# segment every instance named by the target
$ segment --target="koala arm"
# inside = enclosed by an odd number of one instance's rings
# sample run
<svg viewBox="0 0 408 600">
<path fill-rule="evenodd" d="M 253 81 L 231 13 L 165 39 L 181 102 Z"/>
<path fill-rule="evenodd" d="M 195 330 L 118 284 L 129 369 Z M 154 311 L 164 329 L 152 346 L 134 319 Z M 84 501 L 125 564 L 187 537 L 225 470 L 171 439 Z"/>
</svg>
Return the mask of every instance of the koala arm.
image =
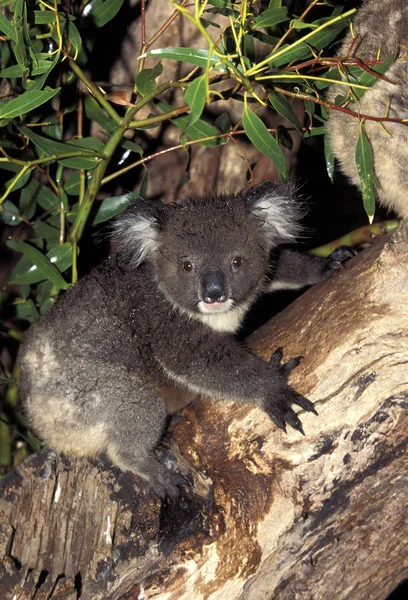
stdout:
<svg viewBox="0 0 408 600">
<path fill-rule="evenodd" d="M 299 289 L 305 286 L 316 284 L 327 279 L 336 271 L 340 269 L 345 261 L 354 256 L 354 251 L 345 246 L 341 246 L 334 251 L 329 257 L 325 258 L 318 257 L 285 248 L 281 251 L 276 260 L 275 269 L 267 285 L 267 291 L 270 292 L 282 289 Z"/>
<path fill-rule="evenodd" d="M 308 411 L 314 412 L 312 403 L 292 389 L 287 382 L 288 373 L 299 363 L 299 359 L 293 359 L 284 365 L 280 363 L 281 355 L 280 350 L 276 352 L 269 363 L 258 358 L 231 336 L 214 332 L 209 333 L 195 323 L 185 325 L 193 330 L 186 338 L 189 342 L 176 349 L 162 345 L 156 349 L 155 358 L 164 372 L 171 380 L 195 393 L 220 400 L 228 400 L 255 405 L 263 408 L 277 425 L 285 430 L 287 423 L 303 433 L 300 421 L 290 406 L 293 402 Z M 202 329 L 200 337 L 196 337 L 198 328 Z"/>
</svg>

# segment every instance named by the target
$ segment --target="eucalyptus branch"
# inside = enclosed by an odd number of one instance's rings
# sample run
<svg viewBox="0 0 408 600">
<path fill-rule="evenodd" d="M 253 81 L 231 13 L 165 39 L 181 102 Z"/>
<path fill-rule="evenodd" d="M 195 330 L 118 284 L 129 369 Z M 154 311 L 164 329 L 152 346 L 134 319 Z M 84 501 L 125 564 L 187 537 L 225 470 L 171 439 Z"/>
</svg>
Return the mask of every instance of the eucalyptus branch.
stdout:
<svg viewBox="0 0 408 600">
<path fill-rule="evenodd" d="M 366 244 L 370 244 L 380 237 L 394 230 L 399 224 L 399 220 L 387 220 L 385 221 L 363 226 L 329 243 L 309 251 L 311 255 L 323 257 L 328 257 L 337 248 L 343 245 L 352 247 L 359 246 Z"/>
<path fill-rule="evenodd" d="M 251 76 L 256 75 L 267 68 L 270 62 L 284 55 L 298 46 L 305 42 L 311 37 L 317 33 L 336 23 L 346 19 L 356 12 L 356 9 L 352 9 L 328 21 L 315 29 L 311 32 L 300 38 L 291 44 L 277 52 L 274 51 L 264 59 L 247 71 L 247 76 Z"/>
<path fill-rule="evenodd" d="M 101 185 L 103 185 L 139 166 L 143 165 L 153 159 L 173 151 L 186 148 L 186 147 L 210 141 L 220 140 L 228 138 L 232 139 L 234 136 L 247 134 L 242 128 L 241 130 L 235 130 L 211 136 L 208 136 L 193 140 L 189 140 L 183 144 L 176 145 L 157 152 L 141 159 L 109 175 L 102 180 Z M 268 132 L 277 133 L 277 128 L 268 128 Z"/>
<path fill-rule="evenodd" d="M 263 76 L 255 77 L 255 81 L 263 81 L 279 79 L 285 79 L 289 80 L 296 79 L 302 79 L 316 81 L 320 81 L 324 82 L 358 89 L 369 90 L 371 87 L 358 84 L 350 83 L 345 81 L 341 81 L 333 79 L 315 76 L 316 75 L 292 74 L 279 73 L 277 74 L 272 74 Z"/>
<path fill-rule="evenodd" d="M 92 152 L 67 152 L 37 159 L 29 161 L 18 160 L 7 156 L 7 157 L 0 158 L 0 162 L 20 165 L 22 168 L 13 179 L 3 195 L 0 199 L 0 205 L 4 202 L 20 179 L 22 178 L 27 171 L 32 169 L 38 165 L 49 162 L 52 162 L 67 158 L 88 157 L 99 159 L 103 159 L 103 155 Z"/>
<path fill-rule="evenodd" d="M 85 85 L 93 96 L 96 98 L 99 103 L 106 111 L 111 117 L 114 121 L 116 125 L 119 125 L 121 121 L 121 117 L 120 116 L 111 105 L 105 98 L 103 94 L 98 87 L 94 83 L 90 81 L 82 70 L 72 58 L 69 58 L 69 63 L 72 70 L 77 76 Z"/>
<path fill-rule="evenodd" d="M 273 48 L 273 52 L 276 52 L 283 43 L 287 38 L 293 31 L 295 27 L 291 24 L 290 26 L 284 34 Z M 302 22 L 303 20 L 307 15 L 310 11 L 320 0 L 312 0 L 312 1 L 309 5 L 300 16 L 298 20 L 298 21 Z"/>
<path fill-rule="evenodd" d="M 350 109 L 332 104 L 318 98 L 297 92 L 291 92 L 280 87 L 274 86 L 274 90 L 284 95 L 307 101 L 309 101 L 322 106 L 330 110 L 336 110 L 354 117 L 359 120 L 367 120 L 380 123 L 387 122 L 408 126 L 408 121 L 401 120 L 387 117 L 377 117 L 355 112 Z M 336 84 L 340 82 L 336 82 Z"/>
<path fill-rule="evenodd" d="M 187 86 L 183 82 L 173 81 L 168 81 L 157 87 L 154 91 L 140 99 L 139 101 L 134 104 L 135 114 L 143 107 L 154 99 L 159 96 L 164 92 L 172 88 L 184 88 Z"/>
<path fill-rule="evenodd" d="M 122 137 L 128 128 L 137 110 L 137 107 L 132 107 L 127 110 L 125 117 L 121 121 L 117 129 L 111 135 L 105 146 L 104 159 L 93 171 L 84 199 L 80 207 L 76 218 L 70 232 L 70 238 L 74 246 L 81 237 L 90 212 L 97 193 L 101 185 L 102 180 L 110 161 Z"/>
<path fill-rule="evenodd" d="M 184 106 L 180 107 L 166 113 L 144 119 L 132 121 L 129 125 L 128 128 L 138 129 L 161 123 L 162 122 L 178 116 L 182 114 L 191 110 L 189 104 Z"/>
</svg>

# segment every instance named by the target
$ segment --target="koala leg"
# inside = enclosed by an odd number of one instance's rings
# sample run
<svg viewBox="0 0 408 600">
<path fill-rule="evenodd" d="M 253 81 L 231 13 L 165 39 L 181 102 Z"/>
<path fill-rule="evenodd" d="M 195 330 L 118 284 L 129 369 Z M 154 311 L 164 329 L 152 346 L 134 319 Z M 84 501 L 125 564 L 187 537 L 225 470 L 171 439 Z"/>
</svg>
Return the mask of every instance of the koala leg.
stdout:
<svg viewBox="0 0 408 600">
<path fill-rule="evenodd" d="M 168 496 L 175 499 L 179 494 L 177 485 L 185 482 L 181 475 L 170 471 L 157 459 L 154 449 L 163 433 L 167 416 L 164 400 L 155 390 L 147 388 L 141 388 L 128 397 L 116 412 L 106 432 L 107 442 L 107 453 L 112 462 L 124 471 L 131 471 L 147 481 L 159 497 L 164 498 Z M 137 399 L 133 396 L 137 395 Z"/>
<path fill-rule="evenodd" d="M 136 373 L 129 373 L 125 367 L 93 359 L 92 355 L 80 360 L 75 360 L 60 349 L 54 340 L 40 338 L 32 342 L 21 359 L 22 369 L 21 396 L 24 408 L 32 427 L 48 446 L 58 451 L 77 456 L 94 456 L 106 452 L 112 461 L 123 470 L 132 471 L 149 482 L 160 497 L 179 495 L 176 485 L 183 482 L 178 474 L 170 471 L 156 459 L 154 449 L 165 429 L 166 415 L 165 400 L 155 389 L 145 386 Z"/>
</svg>

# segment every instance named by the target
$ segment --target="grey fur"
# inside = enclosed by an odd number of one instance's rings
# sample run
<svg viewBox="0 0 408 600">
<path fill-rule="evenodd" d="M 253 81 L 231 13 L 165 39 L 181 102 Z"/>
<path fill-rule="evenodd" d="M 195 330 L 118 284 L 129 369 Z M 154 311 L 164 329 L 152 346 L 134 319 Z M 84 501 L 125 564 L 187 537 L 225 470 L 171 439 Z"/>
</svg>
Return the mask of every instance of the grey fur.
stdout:
<svg viewBox="0 0 408 600">
<path fill-rule="evenodd" d="M 404 0 L 367 0 L 356 15 L 353 24 L 354 35 L 360 35 L 351 53 L 363 61 L 375 60 L 379 57 L 384 59 L 397 52 L 399 58 L 408 54 L 408 2 Z M 408 203 L 406 197 L 408 186 L 408 127 L 391 123 L 383 123 L 381 127 L 377 122 L 365 120 L 364 129 L 372 149 L 374 161 L 374 170 L 381 186 L 376 196 L 382 205 L 394 209 L 401 217 L 408 217 Z M 359 102 L 349 104 L 349 108 L 360 113 L 377 117 L 387 116 L 398 119 L 408 119 L 408 62 L 406 58 L 395 62 L 384 75 L 396 84 L 379 79 L 369 91 L 365 92 Z M 335 157 L 339 160 L 341 168 L 354 184 L 360 187 L 360 182 L 355 161 L 355 150 L 359 133 L 360 124 L 357 119 L 344 113 L 332 110 L 329 117 L 328 130 Z M 349 32 L 337 54 L 342 57 L 348 56 L 353 38 Z M 330 92 L 329 99 L 333 103 L 337 95 L 345 95 L 344 86 L 334 85 Z"/>
<path fill-rule="evenodd" d="M 21 397 L 32 427 L 45 442 L 56 450 L 87 456 L 105 452 L 121 469 L 133 471 L 149 481 L 159 496 L 177 495 L 175 476 L 157 460 L 154 449 L 164 430 L 166 415 L 165 401 L 158 390 L 168 385 L 185 388 L 194 394 L 258 405 L 283 429 L 287 423 L 301 431 L 301 424 L 291 407 L 294 402 L 306 410 L 313 410 L 312 404 L 288 386 L 286 369 L 276 359 L 269 364 L 256 357 L 233 337 L 253 301 L 274 282 L 284 281 L 288 286 L 309 284 L 325 278 L 339 266 L 322 259 L 312 259 L 284 249 L 279 260 L 279 245 L 291 239 L 298 229 L 299 209 L 291 187 L 268 183 L 238 195 L 189 199 L 182 205 L 167 205 L 159 201 L 138 200 L 117 219 L 113 228 L 120 250 L 66 292 L 56 305 L 29 333 L 21 354 Z M 204 300 L 203 282 L 208 272 L 216 275 L 206 279 L 223 285 L 224 303 Z M 188 259 L 195 266 L 190 273 L 183 270 Z M 276 253 L 272 268 L 268 260 L 272 251 Z"/>
</svg>

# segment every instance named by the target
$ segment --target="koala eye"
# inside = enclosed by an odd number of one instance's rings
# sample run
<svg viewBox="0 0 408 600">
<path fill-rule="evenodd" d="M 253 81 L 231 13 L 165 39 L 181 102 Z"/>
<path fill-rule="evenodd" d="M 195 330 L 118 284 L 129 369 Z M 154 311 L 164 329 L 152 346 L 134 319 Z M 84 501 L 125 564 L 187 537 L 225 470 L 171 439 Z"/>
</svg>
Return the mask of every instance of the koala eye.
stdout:
<svg viewBox="0 0 408 600">
<path fill-rule="evenodd" d="M 187 260 L 182 263 L 182 267 L 185 272 L 189 273 L 193 271 L 194 267 L 192 262 L 188 260 Z"/>
<path fill-rule="evenodd" d="M 235 270 L 239 269 L 242 265 L 242 257 L 238 256 L 232 260 L 232 266 L 234 270 Z"/>
</svg>

